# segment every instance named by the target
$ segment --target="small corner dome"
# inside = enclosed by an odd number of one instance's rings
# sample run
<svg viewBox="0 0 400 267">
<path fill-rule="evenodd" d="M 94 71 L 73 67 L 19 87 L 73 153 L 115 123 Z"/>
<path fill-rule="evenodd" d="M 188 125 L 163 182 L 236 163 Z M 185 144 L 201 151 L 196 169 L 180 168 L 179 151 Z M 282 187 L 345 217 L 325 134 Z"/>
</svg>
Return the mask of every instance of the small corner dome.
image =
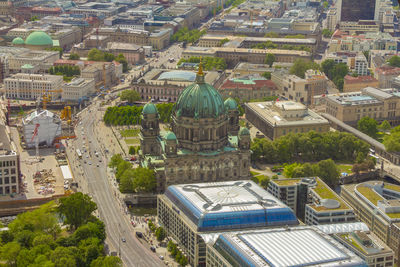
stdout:
<svg viewBox="0 0 400 267">
<path fill-rule="evenodd" d="M 245 127 L 241 127 L 240 131 L 239 132 L 239 136 L 247 135 L 251 135 L 250 134 L 249 130 Z"/>
<path fill-rule="evenodd" d="M 237 110 L 238 108 L 237 104 L 235 100 L 232 98 L 231 97 L 227 98 L 224 102 L 224 105 L 226 110 Z"/>
<path fill-rule="evenodd" d="M 173 132 L 169 131 L 164 135 L 164 139 L 167 140 L 177 140 L 176 136 Z"/>
<path fill-rule="evenodd" d="M 156 106 L 152 103 L 147 103 L 143 108 L 142 113 L 145 114 L 157 114 L 158 112 Z"/>
<path fill-rule="evenodd" d="M 12 44 L 17 45 L 23 45 L 25 43 L 23 39 L 21 37 L 17 37 L 12 40 Z"/>
<path fill-rule="evenodd" d="M 53 41 L 49 35 L 46 32 L 42 31 L 33 31 L 26 39 L 25 44 L 27 45 L 46 46 L 53 46 Z"/>
</svg>

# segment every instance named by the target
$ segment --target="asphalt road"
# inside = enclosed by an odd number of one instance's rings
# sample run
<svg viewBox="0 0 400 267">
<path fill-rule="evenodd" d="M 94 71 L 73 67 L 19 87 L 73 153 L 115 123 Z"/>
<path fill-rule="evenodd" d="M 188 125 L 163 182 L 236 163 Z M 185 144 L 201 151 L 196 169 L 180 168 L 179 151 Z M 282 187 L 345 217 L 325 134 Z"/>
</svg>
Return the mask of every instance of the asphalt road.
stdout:
<svg viewBox="0 0 400 267">
<path fill-rule="evenodd" d="M 111 251 L 121 252 L 120 256 L 126 266 L 164 266 L 163 262 L 155 254 L 141 244 L 139 240 L 135 237 L 134 232 L 128 217 L 124 212 L 122 205 L 115 195 L 111 185 L 107 176 L 107 160 L 99 142 L 97 141 L 95 124 L 102 114 L 97 111 L 98 107 L 93 106 L 98 104 L 94 100 L 94 103 L 81 113 L 82 123 L 76 128 L 77 138 L 69 144 L 72 146 L 68 153 L 68 157 L 71 162 L 80 165 L 80 171 L 75 171 L 74 173 L 78 180 L 81 191 L 89 194 L 97 204 L 100 217 L 106 225 L 107 240 L 106 241 Z M 78 159 L 75 152 L 78 147 L 82 152 L 84 144 L 88 152 L 83 154 L 83 159 Z M 99 153 L 99 158 L 94 155 L 95 151 Z M 88 109 L 94 110 L 89 114 Z M 122 242 L 122 238 L 125 238 L 126 242 Z M 89 154 L 89 159 L 85 156 Z M 103 162 L 99 162 L 100 157 Z M 91 161 L 91 165 L 87 164 Z M 83 177 L 79 174 L 83 173 Z"/>
</svg>

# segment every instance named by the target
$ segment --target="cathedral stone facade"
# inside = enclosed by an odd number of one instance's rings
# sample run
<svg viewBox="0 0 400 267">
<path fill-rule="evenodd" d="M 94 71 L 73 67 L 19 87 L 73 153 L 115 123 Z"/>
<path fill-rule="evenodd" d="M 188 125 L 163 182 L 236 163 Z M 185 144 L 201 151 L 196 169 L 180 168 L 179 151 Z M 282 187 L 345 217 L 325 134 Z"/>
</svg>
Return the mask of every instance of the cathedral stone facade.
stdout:
<svg viewBox="0 0 400 267">
<path fill-rule="evenodd" d="M 170 185 L 176 184 L 221 181 L 248 179 L 250 175 L 250 134 L 248 128 L 239 128 L 239 112 L 235 99 L 229 98 L 224 102 L 216 89 L 212 86 L 204 82 L 204 75 L 200 66 L 194 85 L 190 85 L 181 93 L 175 106 L 171 120 L 171 131 L 161 132 L 159 126 L 159 116 L 156 106 L 152 103 L 147 103 L 142 110 L 140 139 L 141 147 L 140 158 L 142 166 L 154 169 L 156 173 L 158 192 L 162 192 Z"/>
</svg>

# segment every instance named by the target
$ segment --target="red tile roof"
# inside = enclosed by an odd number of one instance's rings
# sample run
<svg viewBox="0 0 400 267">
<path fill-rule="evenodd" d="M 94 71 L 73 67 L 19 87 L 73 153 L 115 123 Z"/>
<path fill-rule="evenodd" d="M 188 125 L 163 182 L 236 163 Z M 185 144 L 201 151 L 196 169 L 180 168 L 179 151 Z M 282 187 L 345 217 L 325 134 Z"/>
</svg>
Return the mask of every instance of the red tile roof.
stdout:
<svg viewBox="0 0 400 267">
<path fill-rule="evenodd" d="M 347 74 L 344 78 L 344 83 L 347 84 L 364 83 L 374 82 L 378 82 L 378 80 L 371 76 L 361 76 L 355 77 L 348 75 Z"/>
<path fill-rule="evenodd" d="M 386 65 L 384 66 L 379 67 L 381 68 L 376 68 L 375 71 L 377 73 L 385 75 L 396 75 L 400 74 L 400 68 L 388 66 Z"/>
</svg>

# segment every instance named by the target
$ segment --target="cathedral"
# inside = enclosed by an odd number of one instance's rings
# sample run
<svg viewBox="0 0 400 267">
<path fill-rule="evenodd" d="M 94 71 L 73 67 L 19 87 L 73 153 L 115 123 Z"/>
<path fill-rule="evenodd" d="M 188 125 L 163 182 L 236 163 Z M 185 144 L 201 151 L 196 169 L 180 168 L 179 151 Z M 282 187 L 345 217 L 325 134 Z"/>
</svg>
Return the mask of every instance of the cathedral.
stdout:
<svg viewBox="0 0 400 267">
<path fill-rule="evenodd" d="M 200 63 L 195 83 L 188 86 L 180 95 L 175 105 L 171 120 L 170 131 L 160 131 L 159 124 L 159 116 L 156 106 L 152 103 L 147 103 L 142 110 L 141 119 L 140 144 L 141 144 L 140 159 L 141 165 L 155 170 L 157 182 L 157 191 L 162 192 L 170 185 L 176 184 L 221 181 L 237 180 L 250 178 L 250 134 L 248 128 L 239 128 L 239 111 L 235 99 L 229 98 L 224 101 L 218 91 L 212 86 L 204 82 L 204 74 Z"/>
</svg>

